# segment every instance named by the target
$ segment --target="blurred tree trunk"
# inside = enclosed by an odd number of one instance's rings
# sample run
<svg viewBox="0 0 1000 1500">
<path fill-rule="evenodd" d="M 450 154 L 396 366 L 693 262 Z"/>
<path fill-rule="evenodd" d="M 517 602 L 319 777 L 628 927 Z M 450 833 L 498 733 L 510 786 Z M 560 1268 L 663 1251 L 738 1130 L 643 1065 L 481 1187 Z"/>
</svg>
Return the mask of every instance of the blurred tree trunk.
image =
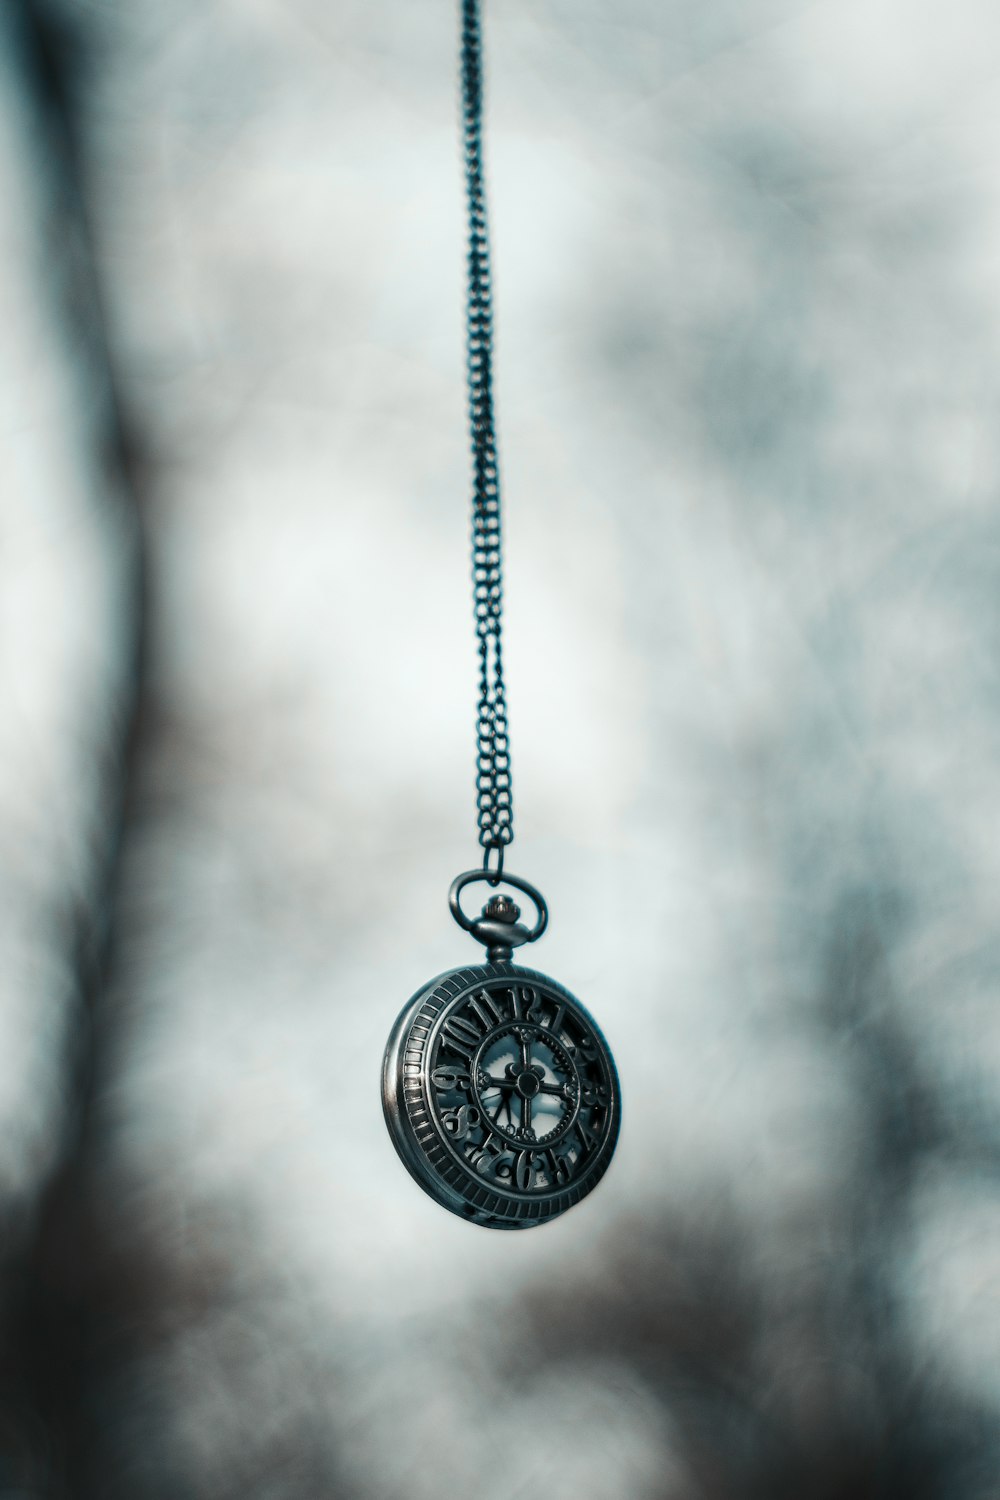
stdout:
<svg viewBox="0 0 1000 1500">
<path fill-rule="evenodd" d="M 109 349 L 88 220 L 86 154 L 79 117 L 89 60 L 86 9 L 19 0 L 0 14 L 3 85 L 0 96 L 6 189 L 0 207 L 4 244 L 5 351 L 0 360 L 23 421 L 12 433 L 3 503 L 4 550 L 0 589 L 17 603 L 7 650 L 20 652 L 36 678 L 21 697 L 9 683 L 4 736 L 9 772 L 0 813 L 5 854 L 3 922 L 5 1069 L 13 1056 L 28 1063 L 4 1099 L 1 1128 L 14 1161 L 0 1206 L 4 1218 L 0 1454 L 2 1493 L 86 1499 L 103 1491 L 92 1461 L 99 1398 L 94 1379 L 101 1346 L 108 1247 L 91 1209 L 96 1113 L 114 1021 L 106 994 L 115 948 L 118 889 L 140 733 L 146 642 L 146 582 L 139 500 L 144 465 L 121 398 Z"/>
</svg>

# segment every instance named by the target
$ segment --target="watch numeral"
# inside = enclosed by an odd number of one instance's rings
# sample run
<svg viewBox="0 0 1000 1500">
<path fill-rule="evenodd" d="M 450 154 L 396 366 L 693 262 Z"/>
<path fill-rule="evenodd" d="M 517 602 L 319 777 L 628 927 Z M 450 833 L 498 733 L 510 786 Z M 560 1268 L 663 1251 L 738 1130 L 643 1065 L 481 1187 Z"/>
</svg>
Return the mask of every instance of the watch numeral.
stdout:
<svg viewBox="0 0 1000 1500">
<path fill-rule="evenodd" d="M 488 991 L 482 988 L 477 995 L 469 1000 L 469 1007 L 477 1016 L 481 1022 L 485 1031 L 489 1031 L 504 1020 L 501 1010 Z"/>
<path fill-rule="evenodd" d="M 531 1009 L 537 1005 L 537 993 L 532 987 L 524 985 L 514 985 L 511 990 L 513 1014 L 515 1020 L 523 1020 Z"/>
<path fill-rule="evenodd" d="M 456 1068 L 440 1067 L 431 1072 L 431 1081 L 437 1089 L 444 1091 L 452 1091 L 469 1092 L 471 1088 L 471 1078 L 469 1073 Z"/>
<path fill-rule="evenodd" d="M 584 1083 L 581 1095 L 581 1103 L 585 1106 L 603 1106 L 607 1104 L 609 1097 L 609 1089 L 602 1083 Z"/>
<path fill-rule="evenodd" d="M 480 1040 L 480 1034 L 470 1022 L 461 1017 L 449 1017 L 442 1029 L 442 1036 L 447 1039 L 447 1045 L 471 1061 L 474 1049 Z"/>
<path fill-rule="evenodd" d="M 474 1129 L 479 1124 L 481 1119 L 480 1112 L 473 1107 L 463 1105 L 456 1109 L 443 1111 L 441 1118 L 443 1128 L 450 1137 L 457 1142 L 461 1142 L 467 1138 L 470 1130 Z"/>
<path fill-rule="evenodd" d="M 555 1185 L 563 1186 L 571 1179 L 574 1163 L 568 1150 L 564 1148 L 550 1148 L 547 1153 L 552 1179 Z"/>
<path fill-rule="evenodd" d="M 585 1032 L 581 1036 L 577 1045 L 570 1049 L 574 1056 L 588 1062 L 596 1061 L 597 1055 L 597 1047 L 594 1038 Z"/>
<path fill-rule="evenodd" d="M 514 1165 L 514 1183 L 520 1191 L 526 1191 L 532 1186 L 533 1176 L 540 1166 L 532 1149 L 519 1152 Z"/>
<path fill-rule="evenodd" d="M 495 1147 L 491 1141 L 480 1151 L 471 1155 L 469 1159 L 478 1174 L 488 1180 L 506 1182 L 510 1181 L 515 1159 L 513 1151 Z"/>
</svg>

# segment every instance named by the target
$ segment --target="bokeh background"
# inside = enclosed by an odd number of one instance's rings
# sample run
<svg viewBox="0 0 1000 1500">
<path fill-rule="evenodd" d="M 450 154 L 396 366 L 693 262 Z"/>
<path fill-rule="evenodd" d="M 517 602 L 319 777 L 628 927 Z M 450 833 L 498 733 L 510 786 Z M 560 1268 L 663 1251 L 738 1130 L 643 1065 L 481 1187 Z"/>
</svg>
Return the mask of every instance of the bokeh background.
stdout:
<svg viewBox="0 0 1000 1500">
<path fill-rule="evenodd" d="M 987 0 L 510 0 L 485 7 L 517 843 L 509 863 L 546 891 L 553 921 L 536 959 L 595 1010 L 619 1058 L 626 1117 L 617 1161 L 593 1198 L 535 1235 L 474 1230 L 425 1200 L 398 1163 L 380 1117 L 379 1056 L 395 1013 L 425 979 L 473 956 L 444 905 L 451 876 L 473 863 L 474 681 L 462 320 L 464 244 L 455 0 L 7 0 L 0 11 L 0 1488 L 2 1500 L 519 1500 L 995 1500 L 1000 1494 L 1000 839 L 1000 177 L 1000 11 Z"/>
</svg>

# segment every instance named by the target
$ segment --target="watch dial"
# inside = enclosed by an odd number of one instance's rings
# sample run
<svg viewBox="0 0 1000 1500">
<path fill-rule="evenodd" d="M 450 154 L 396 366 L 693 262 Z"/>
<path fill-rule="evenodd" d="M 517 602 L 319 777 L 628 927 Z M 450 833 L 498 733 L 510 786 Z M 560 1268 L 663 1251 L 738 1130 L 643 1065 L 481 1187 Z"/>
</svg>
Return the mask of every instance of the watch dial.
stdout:
<svg viewBox="0 0 1000 1500">
<path fill-rule="evenodd" d="M 499 1228 L 527 1228 L 557 1216 L 590 1192 L 606 1171 L 618 1139 L 620 1100 L 616 1070 L 605 1040 L 585 1008 L 560 984 L 534 971 L 502 963 L 448 972 L 418 993 L 400 1015 L 386 1049 L 382 1097 L 390 1132 L 403 1161 L 422 1186 L 446 1207 L 476 1222 Z"/>
</svg>

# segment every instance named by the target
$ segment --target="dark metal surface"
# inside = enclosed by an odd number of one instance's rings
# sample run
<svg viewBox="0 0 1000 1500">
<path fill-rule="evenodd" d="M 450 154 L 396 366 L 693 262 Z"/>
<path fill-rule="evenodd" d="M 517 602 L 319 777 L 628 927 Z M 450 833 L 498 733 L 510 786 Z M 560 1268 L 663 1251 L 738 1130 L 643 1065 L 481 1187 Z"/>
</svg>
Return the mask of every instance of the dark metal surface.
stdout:
<svg viewBox="0 0 1000 1500">
<path fill-rule="evenodd" d="M 513 841 L 513 814 L 507 706 L 502 659 L 502 588 L 501 509 L 492 376 L 492 293 L 487 213 L 482 147 L 482 51 L 478 0 L 463 0 L 461 62 L 463 127 L 469 235 L 467 305 L 467 359 L 471 447 L 473 456 L 473 516 L 472 539 L 475 620 L 480 662 L 476 774 L 477 814 L 480 845 L 501 850 Z"/>
<path fill-rule="evenodd" d="M 563 986 L 536 971 L 503 962 L 448 971 L 422 988 L 402 1010 L 390 1036 L 383 1063 L 383 1105 L 389 1130 L 400 1157 L 416 1181 L 443 1206 L 474 1223 L 501 1229 L 528 1228 L 556 1217 L 592 1191 L 606 1171 L 614 1152 L 620 1124 L 620 1096 L 616 1071 L 608 1045 L 589 1013 Z"/>
<path fill-rule="evenodd" d="M 504 874 L 504 882 L 527 895 L 536 909 L 536 921 L 531 928 L 519 923 L 520 909 L 504 895 L 492 897 L 485 905 L 479 918 L 469 918 L 461 907 L 461 893 L 468 885 L 478 882 L 494 883 L 491 877 L 485 870 L 470 870 L 457 876 L 450 887 L 448 904 L 457 923 L 487 947 L 489 962 L 508 962 L 513 949 L 536 940 L 544 933 L 548 920 L 547 904 L 539 891 L 522 877 Z"/>
</svg>

